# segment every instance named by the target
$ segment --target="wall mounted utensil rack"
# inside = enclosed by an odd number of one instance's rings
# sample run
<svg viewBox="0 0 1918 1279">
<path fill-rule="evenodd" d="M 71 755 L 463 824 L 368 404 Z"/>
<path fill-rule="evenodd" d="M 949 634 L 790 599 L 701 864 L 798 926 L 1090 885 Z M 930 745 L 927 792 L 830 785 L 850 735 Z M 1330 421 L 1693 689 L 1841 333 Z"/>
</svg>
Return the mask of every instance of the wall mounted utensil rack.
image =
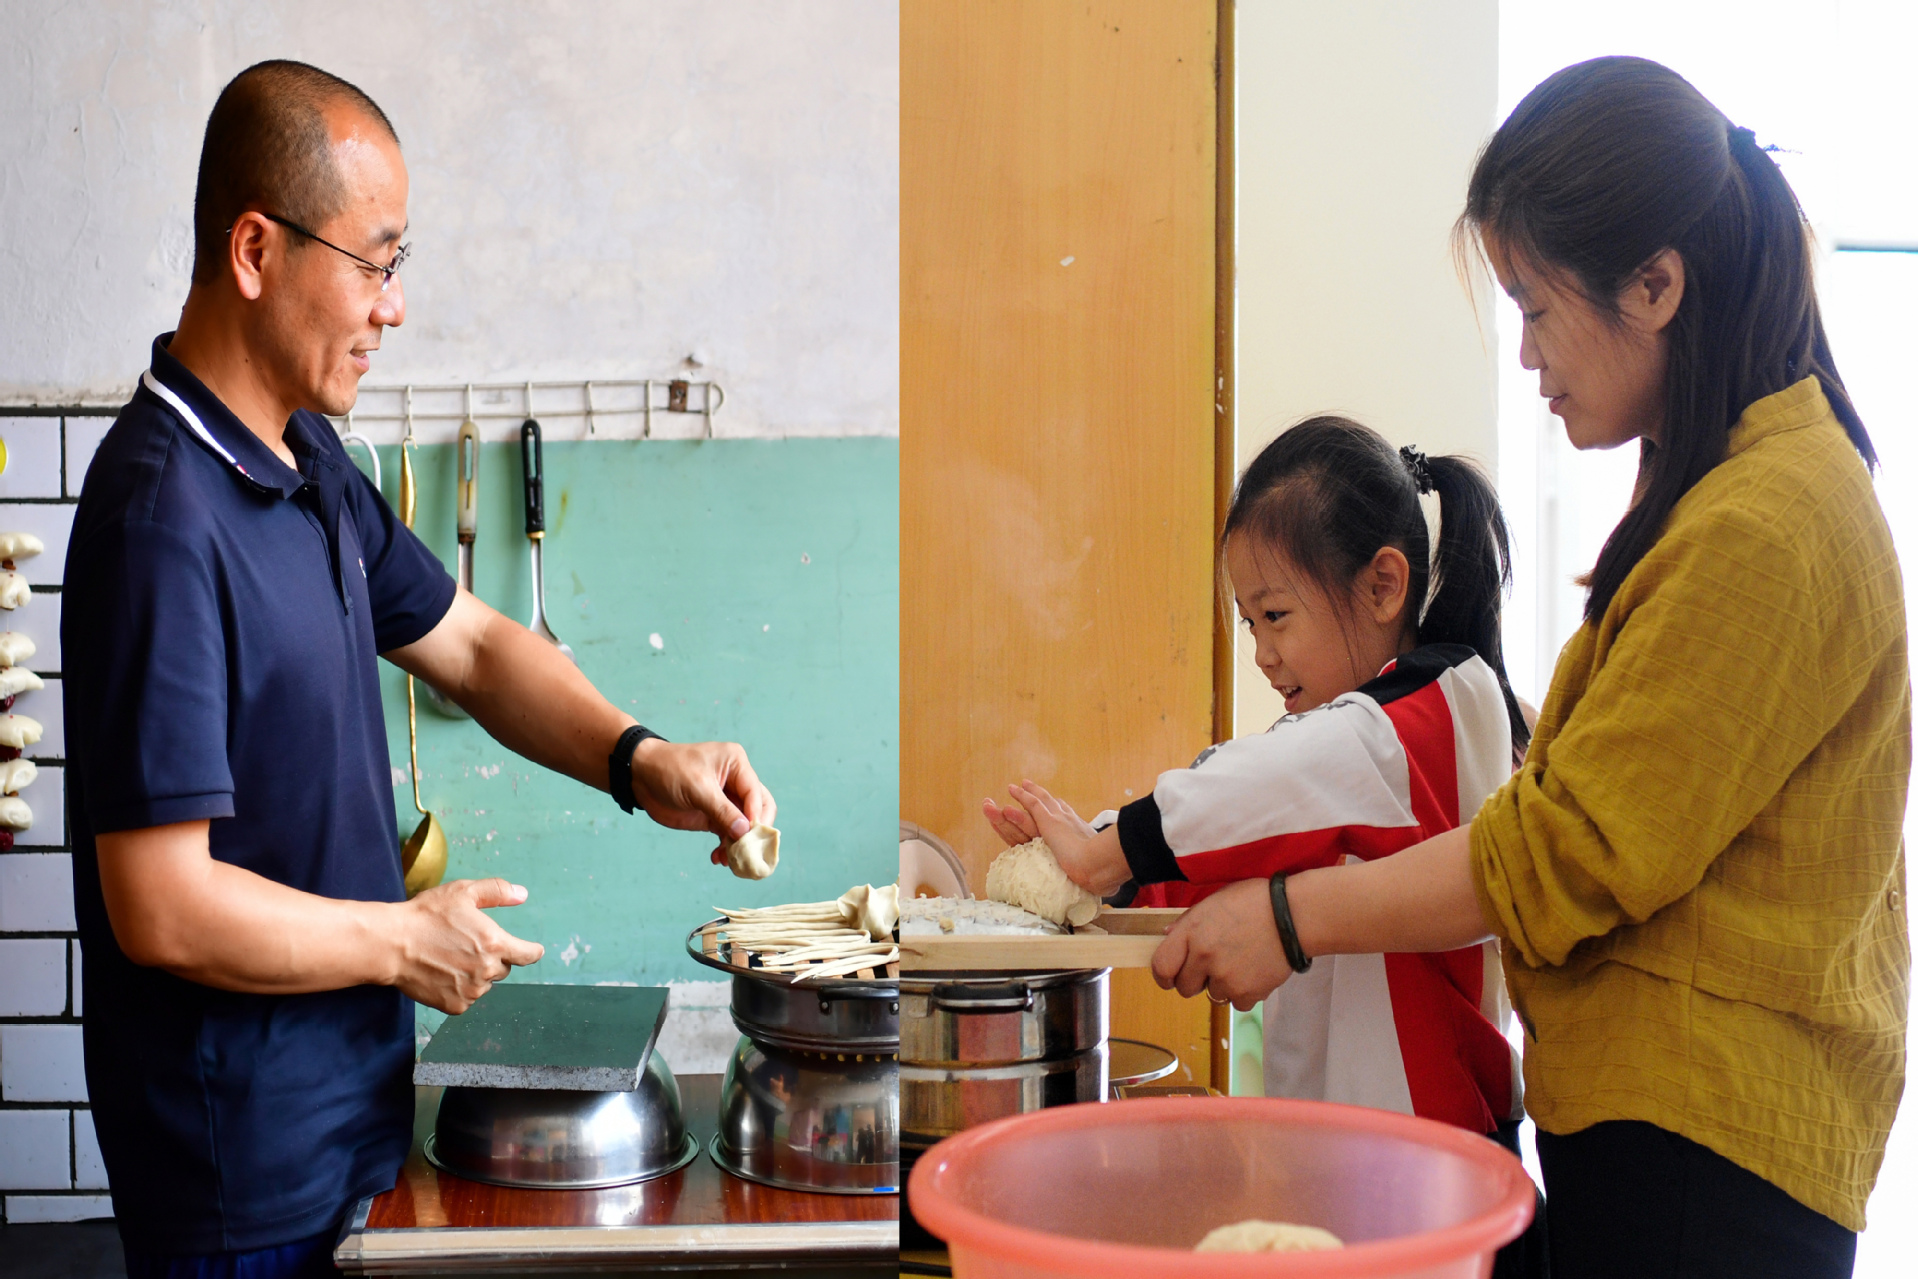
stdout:
<svg viewBox="0 0 1918 1279">
<path fill-rule="evenodd" d="M 529 417 L 539 419 L 549 439 L 713 438 L 713 420 L 725 403 L 725 390 L 716 381 L 675 378 L 496 382 L 412 383 L 390 386 L 362 386 L 354 410 L 331 420 L 341 433 L 372 444 L 397 444 L 408 437 L 421 444 L 452 443 L 462 421 L 476 422 L 484 440 L 516 440 L 520 423 Z M 674 421 L 697 420 L 696 433 L 665 426 Z M 656 426 L 666 429 L 656 438 Z"/>
</svg>

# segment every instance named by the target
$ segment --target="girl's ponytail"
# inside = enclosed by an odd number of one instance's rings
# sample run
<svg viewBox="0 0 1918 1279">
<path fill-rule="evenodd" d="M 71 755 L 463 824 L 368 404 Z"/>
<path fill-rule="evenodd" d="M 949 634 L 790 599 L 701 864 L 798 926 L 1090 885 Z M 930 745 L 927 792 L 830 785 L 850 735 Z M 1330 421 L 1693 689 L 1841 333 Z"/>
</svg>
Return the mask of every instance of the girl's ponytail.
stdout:
<svg viewBox="0 0 1918 1279">
<path fill-rule="evenodd" d="M 1440 502 L 1439 530 L 1431 561 L 1431 584 L 1418 629 L 1419 642 L 1463 644 L 1473 649 L 1494 671 L 1506 701 L 1515 747 L 1522 750 L 1531 736 L 1507 679 L 1502 653 L 1501 602 L 1511 580 L 1509 532 L 1493 484 L 1478 467 L 1464 456 L 1418 457 Z"/>
</svg>

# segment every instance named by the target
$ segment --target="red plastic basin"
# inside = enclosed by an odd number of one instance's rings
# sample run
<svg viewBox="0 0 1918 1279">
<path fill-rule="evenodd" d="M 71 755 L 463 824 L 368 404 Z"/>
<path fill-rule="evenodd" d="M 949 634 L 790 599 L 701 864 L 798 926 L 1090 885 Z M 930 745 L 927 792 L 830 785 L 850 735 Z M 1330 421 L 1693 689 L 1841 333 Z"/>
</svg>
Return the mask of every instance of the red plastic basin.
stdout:
<svg viewBox="0 0 1918 1279">
<path fill-rule="evenodd" d="M 1150 1275 L 1168 1279 L 1213 1279 L 1226 1276 L 1487 1277 L 1496 1250 L 1523 1232 L 1534 1211 L 1534 1188 L 1518 1159 L 1490 1140 L 1441 1123 L 1384 1111 L 1327 1103 L 1255 1098 L 1163 1098 L 1061 1107 L 986 1124 L 946 1139 L 921 1156 L 908 1183 L 913 1214 L 949 1245 L 955 1276 L 965 1279 Z M 1285 1254 L 1199 1254 L 1190 1250 L 1211 1228 L 1253 1218 L 1321 1226 L 1346 1241 L 1344 1250 Z"/>
</svg>

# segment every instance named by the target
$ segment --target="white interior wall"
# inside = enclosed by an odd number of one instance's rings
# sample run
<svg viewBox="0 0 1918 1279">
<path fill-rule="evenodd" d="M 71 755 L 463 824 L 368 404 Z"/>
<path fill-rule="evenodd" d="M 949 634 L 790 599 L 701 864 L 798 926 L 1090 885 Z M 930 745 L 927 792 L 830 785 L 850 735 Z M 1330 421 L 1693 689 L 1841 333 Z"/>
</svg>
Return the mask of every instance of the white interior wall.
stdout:
<svg viewBox="0 0 1918 1279">
<path fill-rule="evenodd" d="M 1305 0 L 1239 0 L 1236 31 L 1238 232 L 1237 403 L 1240 467 L 1284 427 L 1313 412 L 1342 412 L 1431 454 L 1466 452 L 1493 468 L 1497 457 L 1494 311 L 1490 291 L 1460 281 L 1448 237 L 1462 206 L 1471 163 L 1495 124 L 1498 83 L 1498 0 L 1357 0 L 1331 5 Z M 1260 732 L 1284 711 L 1281 700 L 1265 685 L 1242 638 L 1236 667 L 1238 731 Z"/>
<path fill-rule="evenodd" d="M 366 384 L 688 376 L 720 380 L 728 394 L 714 431 L 726 436 L 897 434 L 897 7 L 889 0 L 653 0 L 637 5 L 564 0 L 297 3 L 292 0 L 84 0 L 62 5 L 7 3 L 0 59 L 0 373 L 0 402 L 119 403 L 145 364 L 151 337 L 173 326 L 188 284 L 194 178 L 206 116 L 221 86 L 245 65 L 274 56 L 310 61 L 361 86 L 393 119 L 410 166 L 413 258 L 404 275 L 408 318 L 378 353 Z"/>
</svg>

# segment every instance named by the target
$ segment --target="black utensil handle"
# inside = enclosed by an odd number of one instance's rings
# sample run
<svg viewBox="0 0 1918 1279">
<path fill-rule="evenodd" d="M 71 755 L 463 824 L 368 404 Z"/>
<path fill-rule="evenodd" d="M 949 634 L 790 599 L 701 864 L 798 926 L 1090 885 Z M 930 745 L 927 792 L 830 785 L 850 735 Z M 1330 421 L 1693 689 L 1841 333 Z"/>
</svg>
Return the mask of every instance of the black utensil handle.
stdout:
<svg viewBox="0 0 1918 1279">
<path fill-rule="evenodd" d="M 529 537 L 544 534 L 543 485 L 543 449 L 541 429 L 536 420 L 528 418 L 521 427 L 520 435 L 524 488 L 525 531 Z"/>
</svg>

